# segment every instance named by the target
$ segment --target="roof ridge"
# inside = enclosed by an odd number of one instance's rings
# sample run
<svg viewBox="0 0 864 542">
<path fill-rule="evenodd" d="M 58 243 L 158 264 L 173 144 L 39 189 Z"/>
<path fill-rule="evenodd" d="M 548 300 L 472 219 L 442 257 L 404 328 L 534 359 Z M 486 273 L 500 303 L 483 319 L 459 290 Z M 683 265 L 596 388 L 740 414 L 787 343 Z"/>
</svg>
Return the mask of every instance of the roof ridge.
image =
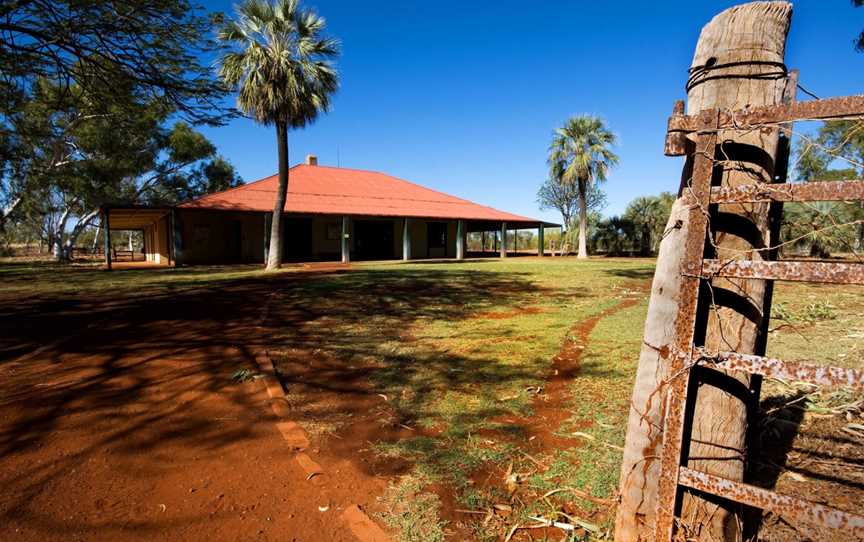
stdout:
<svg viewBox="0 0 864 542">
<path fill-rule="evenodd" d="M 206 194 L 182 203 L 183 204 L 187 204 L 203 200 L 213 196 L 220 195 L 238 190 L 246 189 L 251 186 L 273 178 L 278 176 L 278 173 L 262 178 L 256 180 L 223 190 L 216 192 Z M 289 167 L 289 171 L 297 167 L 302 164 L 298 164 L 292 167 Z"/>
<path fill-rule="evenodd" d="M 406 179 L 389 174 L 381 171 L 337 166 L 321 165 L 312 166 L 301 162 L 292 166 L 289 170 L 301 167 L 307 167 L 358 172 L 363 173 L 371 173 L 383 176 L 418 188 L 454 199 L 473 204 L 480 205 L 470 200 L 449 194 Z M 218 194 L 245 187 L 272 178 L 279 173 L 236 187 L 215 193 Z M 488 206 L 483 207 L 492 208 Z"/>
<path fill-rule="evenodd" d="M 409 180 L 376 170 L 369 170 L 322 165 L 313 166 L 301 162 L 290 167 L 288 171 L 305 168 L 323 169 L 375 175 L 388 182 L 401 184 L 429 194 L 429 199 L 412 197 L 401 197 L 336 193 L 308 192 L 289 192 L 289 194 L 317 197 L 372 199 L 379 201 L 388 201 L 397 200 L 407 202 L 418 202 L 443 205 L 467 205 L 505 215 L 514 220 L 533 222 L 538 221 L 532 218 L 505 211 L 464 198 L 425 186 Z M 179 205 L 194 207 L 213 199 L 217 200 L 214 204 L 219 205 L 219 198 L 236 191 L 265 192 L 255 190 L 253 186 L 278 177 L 278 173 L 221 191 L 203 195 L 197 198 L 184 202 Z M 433 200 L 433 195 L 441 197 Z M 371 180 L 367 182 L 377 182 Z"/>
</svg>

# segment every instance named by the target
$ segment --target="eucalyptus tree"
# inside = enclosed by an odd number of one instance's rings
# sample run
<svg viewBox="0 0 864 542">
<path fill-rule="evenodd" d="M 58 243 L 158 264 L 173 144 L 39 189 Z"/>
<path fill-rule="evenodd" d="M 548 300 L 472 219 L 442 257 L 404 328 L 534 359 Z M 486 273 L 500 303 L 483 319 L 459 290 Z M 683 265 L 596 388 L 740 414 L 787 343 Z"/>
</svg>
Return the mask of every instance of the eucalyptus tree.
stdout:
<svg viewBox="0 0 864 542">
<path fill-rule="evenodd" d="M 579 201 L 579 241 L 578 258 L 587 258 L 588 203 L 587 198 L 589 186 L 606 181 L 609 170 L 618 163 L 618 156 L 610 149 L 616 142 L 616 136 L 608 129 L 600 118 L 588 114 L 569 118 L 563 126 L 555 130 L 549 150 L 549 163 L 552 176 L 563 184 L 576 187 Z"/>
<path fill-rule="evenodd" d="M 32 97 L 23 103 L 15 123 L 23 129 L 17 134 L 26 159 L 14 160 L 17 171 L 3 179 L 0 188 L 8 186 L 7 180 L 20 178 L 27 188 L 20 193 L 14 221 L 38 225 L 42 238 L 51 248 L 57 261 L 69 260 L 79 235 L 98 218 L 100 206 L 106 203 L 171 203 L 238 184 L 239 180 L 231 165 L 218 155 L 214 144 L 182 120 L 168 126 L 174 111 L 161 100 L 140 96 L 134 85 L 119 78 L 113 85 L 114 100 L 103 100 L 104 93 L 98 84 L 63 86 L 43 79 L 34 89 Z"/>
<path fill-rule="evenodd" d="M 255 121 L 267 126 L 275 125 L 278 155 L 279 179 L 271 225 L 269 252 L 266 264 L 267 269 L 276 269 L 281 265 L 282 245 L 282 221 L 289 179 L 288 130 L 294 128 L 301 128 L 314 121 L 320 112 L 329 110 L 331 97 L 338 87 L 338 77 L 332 61 L 339 55 L 339 41 L 325 35 L 325 20 L 315 12 L 302 8 L 297 0 L 277 0 L 273 3 L 263 0 L 247 0 L 237 8 L 236 19 L 225 24 L 219 32 L 219 37 L 230 49 L 221 58 L 219 73 L 226 84 L 238 91 L 237 102 L 238 108 Z"/>
<path fill-rule="evenodd" d="M 190 0 L 28 0 L 0 2 L 0 109 L 3 113 L 11 111 L 18 91 L 28 92 L 41 78 L 61 87 L 81 86 L 90 83 L 97 85 L 105 101 L 124 94 L 112 94 L 110 84 L 122 77 L 124 86 L 131 85 L 146 98 L 165 101 L 189 122 L 220 123 L 227 111 L 219 105 L 225 91 L 205 60 L 217 43 L 211 38 L 213 21 L 222 17 L 217 13 L 206 13 Z"/>
<path fill-rule="evenodd" d="M 572 240 L 570 235 L 572 231 L 573 217 L 579 210 L 579 194 L 576 185 L 561 182 L 561 180 L 550 175 L 538 189 L 537 202 L 541 210 L 555 210 L 561 215 L 563 227 L 561 240 L 568 243 Z M 591 215 L 600 213 L 607 205 L 607 196 L 599 186 L 593 184 L 588 186 L 586 197 L 586 203 L 589 213 L 589 227 L 592 223 Z"/>
</svg>

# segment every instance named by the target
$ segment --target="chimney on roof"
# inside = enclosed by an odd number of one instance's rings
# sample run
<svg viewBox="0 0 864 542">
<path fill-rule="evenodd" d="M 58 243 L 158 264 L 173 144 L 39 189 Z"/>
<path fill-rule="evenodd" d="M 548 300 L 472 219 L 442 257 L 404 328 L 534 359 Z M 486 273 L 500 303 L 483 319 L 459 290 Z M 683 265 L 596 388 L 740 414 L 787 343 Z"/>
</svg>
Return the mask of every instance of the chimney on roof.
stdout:
<svg viewBox="0 0 864 542">
<path fill-rule="evenodd" d="M 306 165 L 313 166 L 317 166 L 318 164 L 317 156 L 313 154 L 309 154 L 306 158 Z"/>
</svg>

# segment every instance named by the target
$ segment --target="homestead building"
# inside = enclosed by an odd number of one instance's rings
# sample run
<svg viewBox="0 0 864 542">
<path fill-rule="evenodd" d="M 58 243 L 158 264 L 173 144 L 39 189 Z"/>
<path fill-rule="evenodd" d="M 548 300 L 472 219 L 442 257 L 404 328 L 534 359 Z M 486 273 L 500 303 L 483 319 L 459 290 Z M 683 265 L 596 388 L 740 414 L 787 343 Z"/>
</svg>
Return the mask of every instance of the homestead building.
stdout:
<svg viewBox="0 0 864 542">
<path fill-rule="evenodd" d="M 557 225 L 487 207 L 378 172 L 318 165 L 315 156 L 309 155 L 304 163 L 291 167 L 283 225 L 283 262 L 294 262 L 448 258 L 463 259 L 466 255 L 466 235 L 472 232 L 486 232 L 490 238 L 505 238 L 508 230 L 537 229 L 541 248 L 544 228 Z M 269 245 L 270 222 L 278 184 L 278 174 L 266 178 L 170 207 L 108 206 L 103 208 L 103 223 L 111 230 L 139 230 L 143 232 L 145 259 L 152 264 L 172 265 L 264 263 Z M 497 242 L 495 254 L 503 257 L 513 248 Z M 106 249 L 106 262 L 110 269 L 111 251 Z"/>
</svg>

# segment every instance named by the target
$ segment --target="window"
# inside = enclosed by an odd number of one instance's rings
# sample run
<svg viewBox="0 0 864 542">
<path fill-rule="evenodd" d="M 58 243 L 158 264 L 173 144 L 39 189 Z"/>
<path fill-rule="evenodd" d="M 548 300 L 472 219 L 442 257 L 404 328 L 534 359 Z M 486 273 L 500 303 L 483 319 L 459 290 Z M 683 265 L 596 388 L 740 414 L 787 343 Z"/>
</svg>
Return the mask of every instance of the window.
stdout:
<svg viewBox="0 0 864 542">
<path fill-rule="evenodd" d="M 437 248 L 446 248 L 447 234 L 447 224 L 442 222 L 432 222 L 427 224 L 427 232 L 428 248 L 432 249 Z"/>
<path fill-rule="evenodd" d="M 341 239 L 341 224 L 337 222 L 333 223 L 327 224 L 326 235 L 326 240 L 337 240 Z"/>
</svg>

